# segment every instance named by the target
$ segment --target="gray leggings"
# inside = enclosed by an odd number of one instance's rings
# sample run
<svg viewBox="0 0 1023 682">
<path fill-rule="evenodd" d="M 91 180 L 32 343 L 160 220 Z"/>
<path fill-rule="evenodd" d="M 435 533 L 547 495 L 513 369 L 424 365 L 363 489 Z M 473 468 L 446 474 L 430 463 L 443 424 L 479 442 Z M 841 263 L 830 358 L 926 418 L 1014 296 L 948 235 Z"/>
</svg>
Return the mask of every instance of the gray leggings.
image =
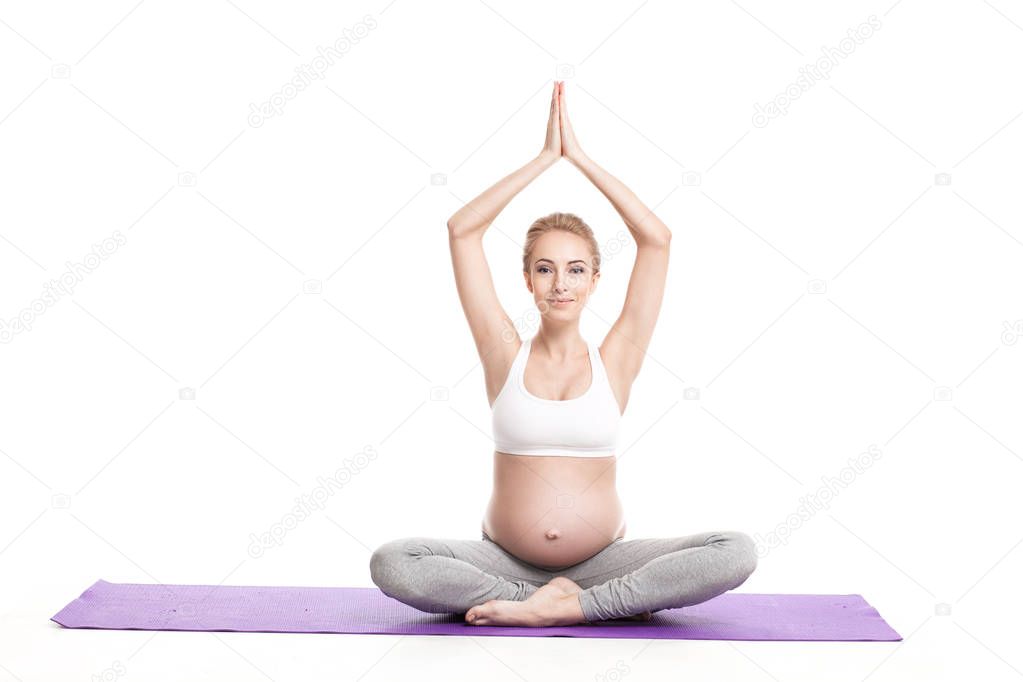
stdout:
<svg viewBox="0 0 1023 682">
<path fill-rule="evenodd" d="M 565 576 L 583 588 L 578 597 L 587 623 L 700 603 L 743 584 L 756 567 L 757 557 L 753 540 L 743 532 L 724 531 L 669 538 L 616 540 L 589 559 L 557 571 L 546 570 L 516 558 L 484 533 L 480 541 L 416 537 L 393 540 L 376 549 L 370 559 L 371 578 L 384 594 L 425 612 L 464 614 L 472 607 L 490 600 L 522 601 L 556 576 Z"/>
</svg>

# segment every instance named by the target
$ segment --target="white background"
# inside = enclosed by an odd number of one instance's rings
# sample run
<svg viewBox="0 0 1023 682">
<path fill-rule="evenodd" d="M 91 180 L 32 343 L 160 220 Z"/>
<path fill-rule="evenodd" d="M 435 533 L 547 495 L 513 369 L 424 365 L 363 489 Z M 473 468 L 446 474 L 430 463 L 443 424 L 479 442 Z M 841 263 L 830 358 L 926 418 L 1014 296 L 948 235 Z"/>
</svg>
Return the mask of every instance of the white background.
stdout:
<svg viewBox="0 0 1023 682">
<path fill-rule="evenodd" d="M 148 2 L 0 4 L 0 382 L 0 680 L 129 679 L 393 679 L 414 664 L 425 677 L 507 679 L 596 678 L 627 666 L 626 678 L 869 679 L 1015 679 L 1023 673 L 1018 641 L 1020 538 L 1023 205 L 1018 200 L 1021 181 L 1023 10 L 1009 2 L 761 3 L 371 3 Z M 663 311 L 623 421 L 618 477 L 631 539 L 737 528 L 763 539 L 789 521 L 787 540 L 765 552 L 742 592 L 861 594 L 905 637 L 901 643 L 796 643 L 296 635 L 65 630 L 47 619 L 99 578 L 113 582 L 370 586 L 368 556 L 383 541 L 414 534 L 476 539 L 490 489 L 493 444 L 482 373 L 454 285 L 444 221 L 465 202 L 536 155 L 543 144 L 552 80 L 563 77 L 574 128 L 585 151 L 655 209 L 675 235 Z M 557 209 L 582 216 L 605 248 L 628 231 L 606 199 L 564 160 L 523 191 L 496 221 L 484 241 L 500 300 L 528 338 L 537 328 L 521 273 L 521 243 L 530 221 Z M 582 336 L 599 344 L 620 310 L 635 253 L 629 238 L 604 264 L 602 280 L 581 321 Z M 250 107 L 268 100 L 324 48 L 367 19 L 376 26 L 259 127 L 250 124 Z M 761 128 L 752 117 L 873 14 L 879 27 Z M 249 553 L 250 537 L 281 527 L 297 502 L 346 465 L 357 473 L 258 558 Z M 872 445 L 881 455 L 807 519 L 790 514 Z M 68 292 L 45 304 L 43 292 L 95 249 L 104 253 Z"/>
</svg>

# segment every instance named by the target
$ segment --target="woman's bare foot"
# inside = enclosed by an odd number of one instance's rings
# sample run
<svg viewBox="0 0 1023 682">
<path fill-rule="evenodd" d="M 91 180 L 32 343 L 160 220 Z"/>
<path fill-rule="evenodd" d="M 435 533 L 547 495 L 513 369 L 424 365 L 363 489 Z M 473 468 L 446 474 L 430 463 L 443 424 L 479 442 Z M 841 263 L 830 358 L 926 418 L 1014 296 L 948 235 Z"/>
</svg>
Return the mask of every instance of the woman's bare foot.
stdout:
<svg viewBox="0 0 1023 682">
<path fill-rule="evenodd" d="M 502 600 L 491 600 L 468 610 L 464 619 L 471 625 L 500 625 L 542 627 L 569 625 L 586 622 L 576 594 L 582 590 L 571 580 L 558 576 L 537 590 L 524 601 Z"/>
<path fill-rule="evenodd" d="M 577 595 L 583 589 L 577 584 L 562 575 L 554 578 L 524 601 L 494 600 L 472 607 L 466 614 L 465 618 L 468 623 L 475 625 L 512 625 L 546 627 L 586 622 Z M 619 620 L 650 620 L 652 616 L 649 611 L 641 614 L 625 617 Z"/>
</svg>

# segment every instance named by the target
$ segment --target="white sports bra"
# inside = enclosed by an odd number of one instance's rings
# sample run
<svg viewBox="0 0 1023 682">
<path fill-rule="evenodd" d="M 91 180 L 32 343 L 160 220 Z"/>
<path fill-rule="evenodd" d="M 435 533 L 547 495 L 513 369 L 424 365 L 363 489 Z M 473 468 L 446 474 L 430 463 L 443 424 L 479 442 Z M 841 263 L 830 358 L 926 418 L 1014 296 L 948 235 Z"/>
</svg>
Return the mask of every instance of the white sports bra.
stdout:
<svg viewBox="0 0 1023 682">
<path fill-rule="evenodd" d="M 530 394 L 525 387 L 524 374 L 534 336 L 522 343 L 505 383 L 492 406 L 493 415 L 492 427 L 496 451 L 509 454 L 541 456 L 606 457 L 615 455 L 621 412 L 607 377 L 606 369 L 597 349 L 587 342 L 592 378 L 589 388 L 580 397 L 564 400 L 548 400 Z"/>
</svg>

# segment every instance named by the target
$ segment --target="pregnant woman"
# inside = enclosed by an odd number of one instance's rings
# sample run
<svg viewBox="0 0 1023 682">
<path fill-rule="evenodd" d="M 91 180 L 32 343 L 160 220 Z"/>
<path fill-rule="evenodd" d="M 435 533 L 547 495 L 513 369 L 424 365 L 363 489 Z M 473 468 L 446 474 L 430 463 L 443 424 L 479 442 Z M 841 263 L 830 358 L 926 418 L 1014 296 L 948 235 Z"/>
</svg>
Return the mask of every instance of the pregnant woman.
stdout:
<svg viewBox="0 0 1023 682">
<path fill-rule="evenodd" d="M 663 296 L 671 235 L 666 225 L 627 188 L 582 152 L 568 120 L 563 82 L 555 82 L 545 145 L 537 157 L 458 210 L 447 223 L 457 290 L 483 366 L 495 440 L 493 493 L 483 521 L 481 540 L 408 537 L 386 543 L 373 552 L 370 563 L 372 579 L 383 593 L 425 612 L 462 614 L 473 625 L 555 626 L 620 618 L 649 619 L 654 611 L 700 603 L 742 584 L 757 566 L 754 544 L 748 535 L 735 531 L 704 532 L 687 536 L 625 540 L 626 523 L 615 485 L 618 426 L 653 332 Z M 599 348 L 580 337 L 579 318 L 600 277 L 601 258 L 592 230 L 574 214 L 556 213 L 536 220 L 526 232 L 523 260 L 524 282 L 542 316 L 538 332 L 524 342 L 499 302 L 482 246 L 483 233 L 516 193 L 564 156 L 608 198 L 637 242 L 637 253 L 622 312 Z"/>
</svg>

